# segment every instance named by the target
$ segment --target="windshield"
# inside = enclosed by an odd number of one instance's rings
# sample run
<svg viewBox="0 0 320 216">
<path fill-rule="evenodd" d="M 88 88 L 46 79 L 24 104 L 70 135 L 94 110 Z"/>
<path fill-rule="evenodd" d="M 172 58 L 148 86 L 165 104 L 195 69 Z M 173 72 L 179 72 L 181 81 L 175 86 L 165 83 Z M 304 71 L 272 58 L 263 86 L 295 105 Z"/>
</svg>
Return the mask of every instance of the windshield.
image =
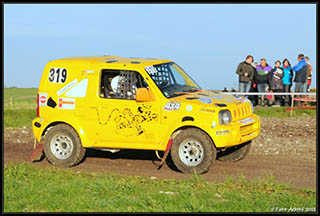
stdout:
<svg viewBox="0 0 320 216">
<path fill-rule="evenodd" d="M 181 67 L 173 62 L 158 64 L 145 67 L 145 69 L 159 88 L 164 95 L 169 98 L 185 94 L 188 92 L 193 92 L 201 89 L 201 87 L 190 77 L 185 73 Z"/>
</svg>

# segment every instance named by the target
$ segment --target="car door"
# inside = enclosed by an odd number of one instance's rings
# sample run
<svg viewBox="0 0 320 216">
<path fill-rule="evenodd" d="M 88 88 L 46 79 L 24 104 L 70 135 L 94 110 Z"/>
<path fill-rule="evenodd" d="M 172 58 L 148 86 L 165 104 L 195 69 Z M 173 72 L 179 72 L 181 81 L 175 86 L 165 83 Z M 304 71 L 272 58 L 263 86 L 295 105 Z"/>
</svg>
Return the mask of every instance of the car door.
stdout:
<svg viewBox="0 0 320 216">
<path fill-rule="evenodd" d="M 101 77 L 99 97 L 97 105 L 97 118 L 98 122 L 97 139 L 102 147 L 125 148 L 136 148 L 153 149 L 160 141 L 159 131 L 160 123 L 160 107 L 156 100 L 148 102 L 137 102 L 135 99 L 136 90 L 140 87 L 148 87 L 148 85 L 139 73 L 135 71 L 125 70 L 119 70 L 103 69 L 101 72 Z"/>
</svg>

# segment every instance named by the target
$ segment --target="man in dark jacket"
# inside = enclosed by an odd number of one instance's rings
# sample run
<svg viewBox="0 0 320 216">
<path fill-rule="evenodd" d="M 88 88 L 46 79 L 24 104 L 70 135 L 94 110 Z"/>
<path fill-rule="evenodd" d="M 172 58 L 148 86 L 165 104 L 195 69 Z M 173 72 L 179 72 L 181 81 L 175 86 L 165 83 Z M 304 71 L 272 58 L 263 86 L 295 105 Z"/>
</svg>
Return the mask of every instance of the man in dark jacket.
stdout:
<svg viewBox="0 0 320 216">
<path fill-rule="evenodd" d="M 267 90 L 269 87 L 268 82 L 269 84 L 269 73 L 271 72 L 272 68 L 272 67 L 268 65 L 265 58 L 262 58 L 260 61 L 260 66 L 259 64 L 256 68 L 255 79 L 257 83 L 257 88 L 259 92 L 263 93 L 267 92 Z M 260 104 L 265 106 L 266 96 L 262 97 L 261 95 L 261 100 Z"/>
<path fill-rule="evenodd" d="M 247 59 L 239 64 L 237 69 L 236 72 L 239 76 L 239 92 L 249 92 L 253 78 L 255 70 L 255 69 L 252 65 L 253 61 L 253 57 L 250 55 L 249 55 L 245 58 Z"/>
<path fill-rule="evenodd" d="M 298 57 L 298 64 L 293 67 L 293 71 L 295 72 L 295 76 L 293 81 L 295 82 L 295 92 L 299 92 L 303 93 L 305 88 L 304 89 L 305 84 L 307 81 L 307 76 L 308 66 L 307 62 L 306 62 L 303 54 L 299 54 Z M 297 105 L 300 106 L 300 101 L 298 101 Z M 302 98 L 301 94 L 300 96 L 296 96 L 299 98 Z"/>
</svg>

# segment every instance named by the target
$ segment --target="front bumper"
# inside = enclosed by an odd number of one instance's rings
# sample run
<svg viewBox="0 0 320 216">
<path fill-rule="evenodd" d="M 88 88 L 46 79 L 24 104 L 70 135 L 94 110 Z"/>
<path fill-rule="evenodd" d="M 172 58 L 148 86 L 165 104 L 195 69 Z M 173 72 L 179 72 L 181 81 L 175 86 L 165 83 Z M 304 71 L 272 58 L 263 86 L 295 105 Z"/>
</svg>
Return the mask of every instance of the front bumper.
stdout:
<svg viewBox="0 0 320 216">
<path fill-rule="evenodd" d="M 238 120 L 229 124 L 230 125 L 219 125 L 214 128 L 211 134 L 211 135 L 216 147 L 219 148 L 229 147 L 241 144 L 252 140 L 257 137 L 260 131 L 260 120 L 258 116 L 254 114 L 244 119 Z"/>
</svg>

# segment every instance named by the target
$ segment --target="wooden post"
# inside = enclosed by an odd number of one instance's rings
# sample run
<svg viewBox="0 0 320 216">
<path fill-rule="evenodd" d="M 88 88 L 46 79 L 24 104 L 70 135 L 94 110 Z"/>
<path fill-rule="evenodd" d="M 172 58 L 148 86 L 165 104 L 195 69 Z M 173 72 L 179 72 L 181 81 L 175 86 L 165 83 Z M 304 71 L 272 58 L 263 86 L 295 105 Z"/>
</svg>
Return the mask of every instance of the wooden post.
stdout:
<svg viewBox="0 0 320 216">
<path fill-rule="evenodd" d="M 10 108 L 12 108 L 12 96 L 10 96 Z"/>
<path fill-rule="evenodd" d="M 293 94 L 291 105 L 291 108 L 290 117 L 292 117 L 293 110 L 294 102 L 294 91 Z"/>
</svg>

